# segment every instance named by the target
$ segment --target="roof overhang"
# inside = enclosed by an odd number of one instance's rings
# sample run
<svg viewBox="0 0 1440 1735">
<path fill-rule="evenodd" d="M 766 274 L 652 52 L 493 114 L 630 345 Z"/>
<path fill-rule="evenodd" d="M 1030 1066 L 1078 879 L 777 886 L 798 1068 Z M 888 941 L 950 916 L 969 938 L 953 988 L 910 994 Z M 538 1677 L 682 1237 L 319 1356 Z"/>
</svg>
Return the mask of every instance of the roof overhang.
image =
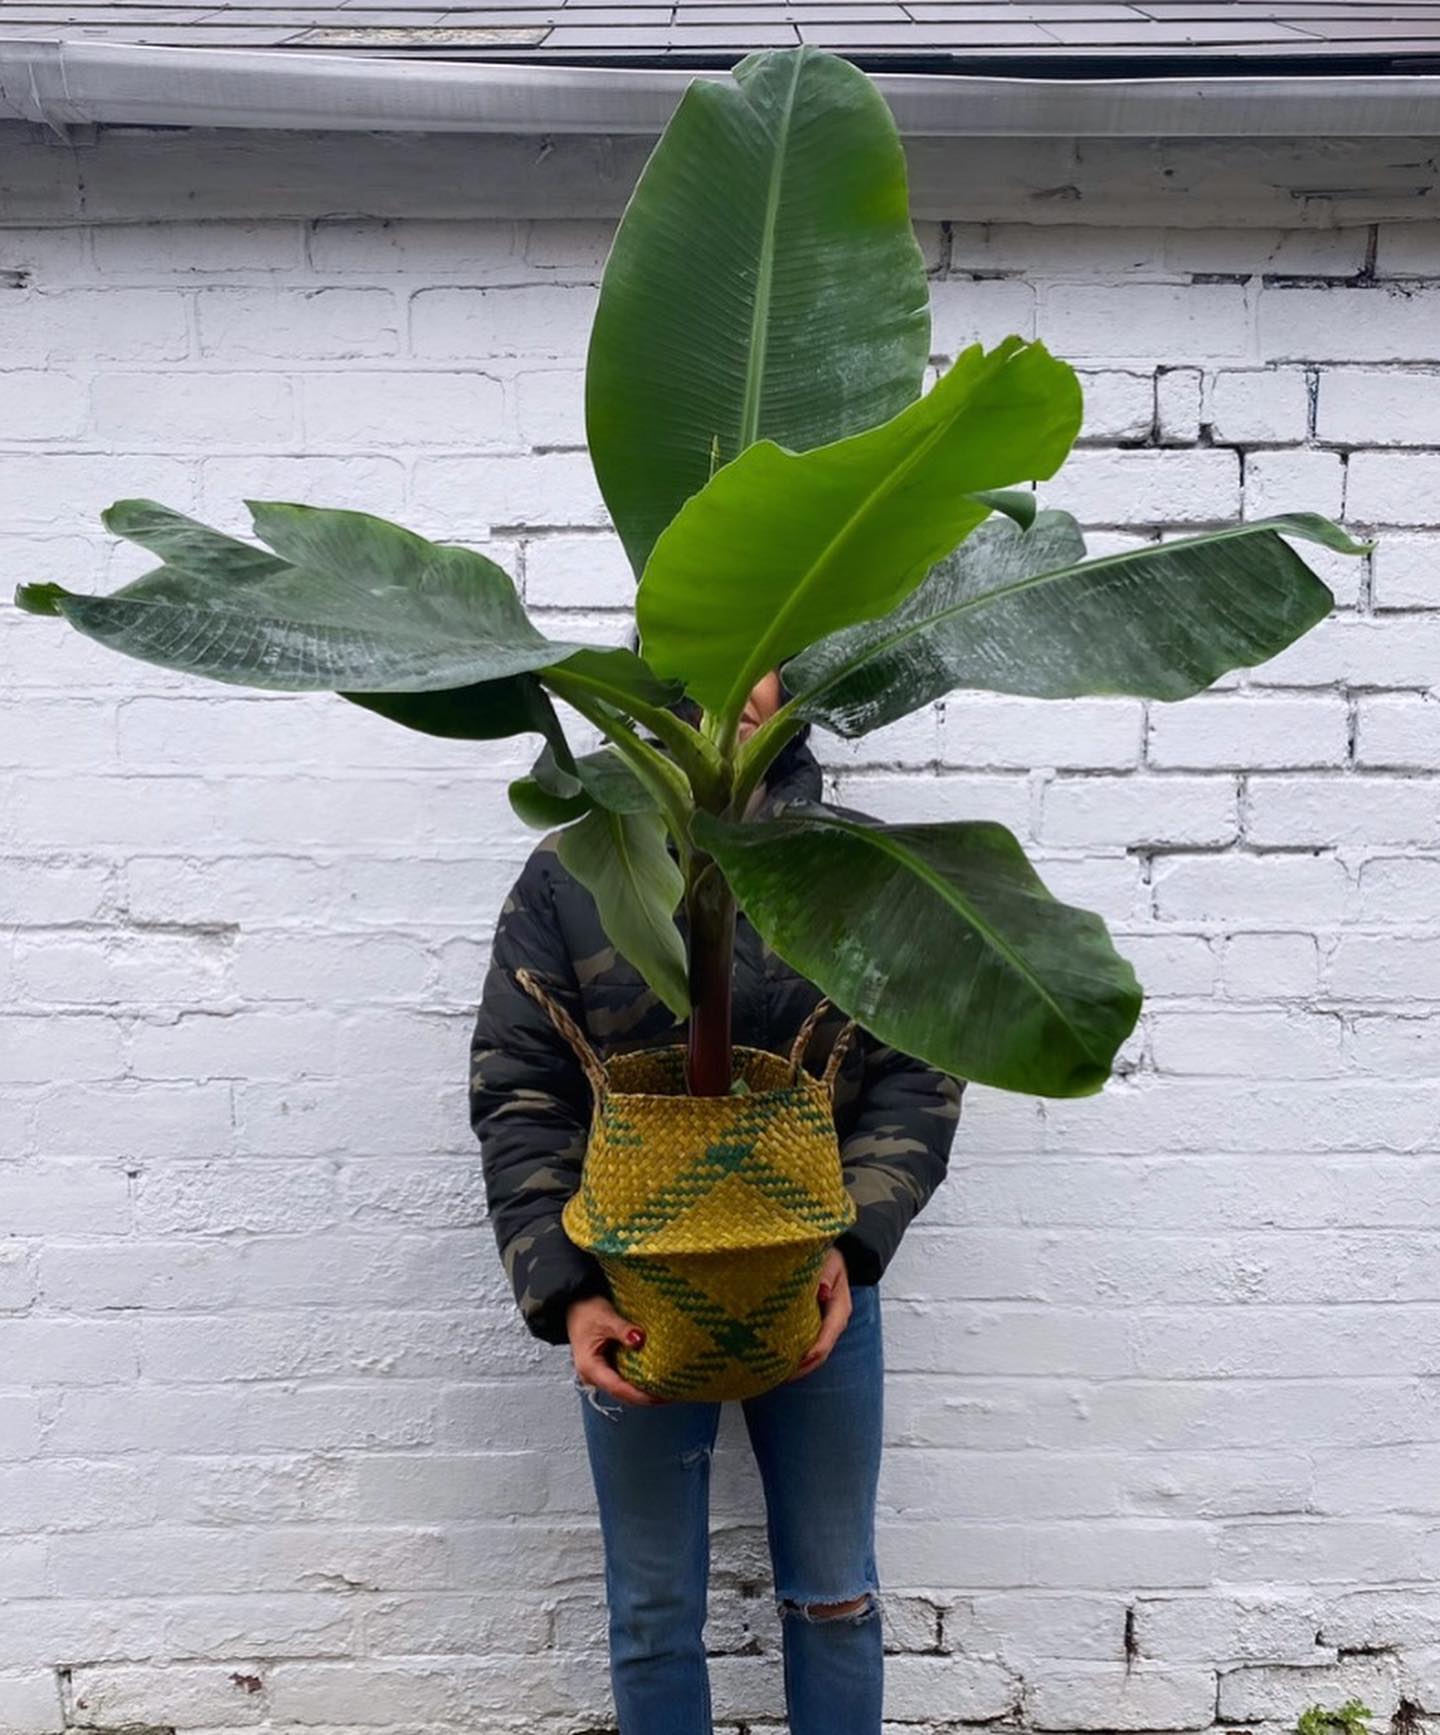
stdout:
<svg viewBox="0 0 1440 1735">
<path fill-rule="evenodd" d="M 40 123 L 60 131 L 83 124 L 524 134 L 658 134 L 693 77 L 725 77 L 724 72 L 362 57 L 300 49 L 261 50 L 14 39 L 0 42 L 0 119 Z M 874 75 L 904 135 L 920 137 L 1192 137 L 1423 136 L 1440 134 L 1440 75 L 1167 77 L 1067 80 L 880 71 Z"/>
</svg>

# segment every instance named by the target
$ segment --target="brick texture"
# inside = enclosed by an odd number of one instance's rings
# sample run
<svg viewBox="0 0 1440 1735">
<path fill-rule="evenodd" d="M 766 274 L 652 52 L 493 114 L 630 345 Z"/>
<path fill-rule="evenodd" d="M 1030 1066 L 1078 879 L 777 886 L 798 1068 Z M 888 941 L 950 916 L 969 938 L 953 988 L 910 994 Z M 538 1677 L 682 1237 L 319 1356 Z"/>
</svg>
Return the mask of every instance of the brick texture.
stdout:
<svg viewBox="0 0 1440 1735">
<path fill-rule="evenodd" d="M 0 1588 L 0 1730 L 467 1730 L 472 1735 L 561 1735 L 610 1729 L 597 1535 L 565 1357 L 526 1338 L 495 1258 L 465 1106 L 466 1044 L 497 906 L 531 843 L 504 798 L 533 741 L 474 748 L 410 735 L 334 699 L 226 691 L 116 658 L 9 603 L 21 578 L 105 589 L 145 569 L 98 525 L 113 498 L 143 493 L 243 531 L 246 495 L 366 508 L 481 545 L 514 571 L 539 619 L 617 641 L 632 593 L 584 456 L 580 374 L 608 223 L 350 216 L 318 192 L 309 216 L 245 214 L 234 138 L 196 145 L 173 221 L 140 221 L 147 142 L 137 129 L 77 220 L 60 143 L 29 138 L 25 227 L 0 215 L 0 551 Z M 1363 1695 L 1381 1725 L 1440 1730 L 1440 1423 L 1432 1329 L 1440 1293 L 1440 706 L 1440 227 L 1344 186 L 1349 224 L 1249 230 L 1203 178 L 1164 188 L 1176 230 L 1054 220 L 1086 205 L 1086 155 L 1030 224 L 1004 203 L 961 224 L 925 223 L 940 356 L 975 337 L 1034 331 L 1083 369 L 1090 409 L 1081 452 L 1045 497 L 1078 512 L 1103 550 L 1288 508 L 1322 507 L 1381 540 L 1375 563 L 1330 563 L 1340 607 L 1308 643 L 1182 707 L 959 694 L 863 743 L 817 742 L 839 796 L 898 820 L 986 814 L 1017 829 L 1057 893 L 1104 911 L 1149 989 L 1142 1025 L 1100 1098 L 1046 1103 L 973 1089 L 945 1185 L 887 1276 L 887 1452 L 881 1521 L 893 1732 L 1287 1730 L 1306 1703 Z M 758 1490 L 737 1415 L 726 1414 L 716 1464 L 712 1646 L 720 1727 L 780 1735 L 783 1704 Z M 291 203 L 338 142 L 295 135 Z M 1150 161 L 1141 141 L 1096 152 L 1111 180 Z M 432 184 L 444 205 L 460 145 L 436 140 Z"/>
</svg>

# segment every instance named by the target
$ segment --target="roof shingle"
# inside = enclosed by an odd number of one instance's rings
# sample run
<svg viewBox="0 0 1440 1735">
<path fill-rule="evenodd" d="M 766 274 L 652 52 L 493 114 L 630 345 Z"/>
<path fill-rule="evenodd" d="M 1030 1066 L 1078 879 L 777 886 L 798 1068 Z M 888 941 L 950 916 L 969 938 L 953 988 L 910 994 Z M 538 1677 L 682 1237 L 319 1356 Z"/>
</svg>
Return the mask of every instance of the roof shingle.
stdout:
<svg viewBox="0 0 1440 1735">
<path fill-rule="evenodd" d="M 1440 70 L 1440 0 L 1014 0 L 670 0 L 478 0 L 473 4 L 437 4 L 435 0 L 319 0 L 308 6 L 258 0 L 226 0 L 211 6 L 154 0 L 0 0 L 0 37 L 343 52 L 480 60 L 726 64 L 756 48 L 811 42 L 872 65 L 950 66 L 1017 74 L 1079 76 L 1116 66 L 1127 71 L 1322 70 Z"/>
</svg>

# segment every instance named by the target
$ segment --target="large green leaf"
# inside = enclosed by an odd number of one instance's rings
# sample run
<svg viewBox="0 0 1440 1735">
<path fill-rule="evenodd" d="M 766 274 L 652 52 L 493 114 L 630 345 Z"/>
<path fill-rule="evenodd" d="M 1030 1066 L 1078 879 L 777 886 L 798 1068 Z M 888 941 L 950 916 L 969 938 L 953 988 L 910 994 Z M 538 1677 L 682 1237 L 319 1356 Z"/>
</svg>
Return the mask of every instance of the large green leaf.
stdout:
<svg viewBox="0 0 1440 1735">
<path fill-rule="evenodd" d="M 360 707 L 419 732 L 450 739 L 490 740 L 531 732 L 542 734 L 548 743 L 564 738 L 559 721 L 545 690 L 535 676 L 527 673 L 440 691 L 379 693 L 341 692 L 339 696 Z"/>
<path fill-rule="evenodd" d="M 1051 897 L 1011 832 L 991 822 L 891 826 L 812 803 L 794 803 L 772 820 L 736 824 L 697 814 L 694 839 L 718 860 L 750 921 L 773 949 L 884 1042 L 962 1077 L 1009 1090 L 1049 1096 L 1076 1096 L 1097 1092 L 1138 1015 L 1142 997 L 1133 970 L 1115 951 L 1101 918 Z"/>
<path fill-rule="evenodd" d="M 154 552 L 167 566 L 196 574 L 229 591 L 256 579 L 272 579 L 296 565 L 313 565 L 341 580 L 367 573 L 378 573 L 381 583 L 404 581 L 421 586 L 430 550 L 454 545 L 431 543 L 388 521 L 367 514 L 273 502 L 248 502 L 257 532 L 276 552 L 228 536 L 152 500 L 125 498 L 101 513 L 107 529 Z M 684 691 L 679 681 L 658 679 L 640 657 L 626 647 L 569 647 L 550 640 L 551 648 L 562 652 L 565 670 L 603 688 L 607 699 L 618 704 L 630 699 L 651 705 L 670 706 Z M 460 689 L 431 706 L 418 703 L 374 708 L 418 728 L 440 723 L 431 733 L 483 735 L 495 715 L 511 703 L 504 680 Z M 553 738 L 553 708 L 534 680 L 524 674 L 509 691 L 529 705 L 533 727 Z M 359 703 L 368 703 L 375 694 L 345 694 Z"/>
<path fill-rule="evenodd" d="M 508 792 L 512 808 L 527 826 L 545 830 L 570 823 L 597 806 L 613 813 L 655 812 L 659 807 L 655 796 L 614 748 L 608 747 L 561 763 L 548 740 L 528 775 L 511 781 Z"/>
<path fill-rule="evenodd" d="M 550 699 L 535 675 L 528 672 L 434 691 L 340 692 L 341 698 L 414 730 L 449 739 L 490 740 L 534 731 L 564 752 L 564 735 Z M 271 551 L 228 536 L 148 499 L 127 499 L 116 502 L 101 515 L 107 528 L 158 555 L 168 566 L 194 571 L 234 587 L 257 577 L 276 575 L 290 564 Z M 678 683 L 661 683 L 629 654 L 587 649 L 575 652 L 566 665 L 605 677 L 655 702 L 670 703 L 679 693 Z M 266 503 L 281 534 L 283 506 Z"/>
<path fill-rule="evenodd" d="M 1046 510 L 1026 532 L 1001 519 L 983 525 L 888 616 L 829 635 L 787 663 L 784 673 L 798 715 L 851 737 L 865 733 L 961 687 L 1053 698 L 1116 693 L 1175 701 L 1199 691 L 1233 669 L 1267 661 L 1324 617 L 1334 604 L 1330 590 L 1282 538 L 1291 535 L 1355 556 L 1367 550 L 1322 516 L 1295 513 L 1086 562 L 1080 529 L 1068 514 Z"/>
<path fill-rule="evenodd" d="M 987 354 L 977 345 L 965 351 L 927 396 L 879 428 L 798 456 L 762 441 L 723 469 L 685 506 L 657 542 L 640 586 L 636 613 L 648 660 L 656 672 L 684 678 L 689 691 L 711 711 L 733 718 L 759 676 L 824 634 L 891 610 L 987 515 L 990 508 L 971 493 L 1049 476 L 1061 465 L 1080 425 L 1081 393 L 1073 371 L 1039 344 L 1011 338 Z"/>
<path fill-rule="evenodd" d="M 1011 519 L 1023 530 L 1028 530 L 1034 523 L 1038 509 L 1038 500 L 1033 490 L 1013 489 L 978 491 L 975 497 L 979 502 Z"/>
<path fill-rule="evenodd" d="M 53 583 L 20 586 L 15 600 L 31 612 L 62 615 L 81 632 L 120 652 L 181 671 L 239 685 L 290 691 L 347 690 L 362 703 L 375 696 L 483 686 L 573 658 L 620 701 L 626 694 L 666 703 L 680 691 L 676 682 L 661 682 L 634 652 L 548 639 L 529 621 L 509 576 L 483 555 L 455 545 L 431 542 L 372 514 L 271 502 L 246 502 L 269 551 L 223 535 L 153 501 L 123 501 L 105 513 L 106 525 L 157 553 L 166 564 L 106 596 L 81 596 Z M 517 691 L 507 689 L 471 706 L 471 727 L 488 730 L 505 715 Z M 436 733 L 455 733 L 459 702 L 446 701 Z M 425 706 L 395 719 L 427 728 Z"/>
<path fill-rule="evenodd" d="M 287 503 L 247 501 L 258 537 L 297 568 L 324 572 L 341 584 L 370 579 L 372 594 L 391 593 L 429 606 L 437 551 L 444 557 L 458 556 L 457 571 L 469 575 L 468 562 L 481 562 L 500 583 L 495 589 L 495 601 L 502 606 L 501 626 L 512 635 L 514 653 L 527 655 L 526 669 L 553 663 L 603 685 L 608 700 L 622 705 L 628 698 L 652 705 L 667 705 L 680 696 L 680 683 L 659 679 L 640 656 L 626 647 L 591 646 L 545 639 L 529 620 L 507 575 L 484 557 L 449 543 L 434 543 L 384 519 L 353 511 L 315 508 Z M 527 644 L 553 653 L 538 664 L 528 661 Z"/>
<path fill-rule="evenodd" d="M 845 61 L 806 48 L 753 55 L 738 65 L 730 82 L 696 81 L 686 91 L 633 192 L 607 264 L 589 350 L 586 393 L 588 445 L 605 500 L 638 576 L 658 535 L 713 471 L 760 437 L 803 451 L 886 421 L 919 394 L 929 345 L 928 293 L 923 260 L 909 224 L 904 158 L 892 117 L 872 83 Z"/>
<path fill-rule="evenodd" d="M 629 703 L 651 707 L 669 707 L 683 695 L 683 683 L 674 679 L 661 679 L 640 655 L 626 647 L 602 647 L 582 647 L 556 660 L 555 667 L 567 675 L 583 677 L 590 691 L 611 706 L 624 710 Z"/>
<path fill-rule="evenodd" d="M 681 1020 L 689 1013 L 685 943 L 673 917 L 685 886 L 682 873 L 666 846 L 668 833 L 660 816 L 651 812 L 616 812 L 597 806 L 559 834 L 557 849 L 562 865 L 593 894 L 604 933 Z"/>
<path fill-rule="evenodd" d="M 101 513 L 102 522 L 112 533 L 137 544 L 157 556 L 164 565 L 203 574 L 232 586 L 275 576 L 287 564 L 271 551 L 229 536 L 160 503 L 146 498 L 126 498 L 115 502 Z"/>
</svg>

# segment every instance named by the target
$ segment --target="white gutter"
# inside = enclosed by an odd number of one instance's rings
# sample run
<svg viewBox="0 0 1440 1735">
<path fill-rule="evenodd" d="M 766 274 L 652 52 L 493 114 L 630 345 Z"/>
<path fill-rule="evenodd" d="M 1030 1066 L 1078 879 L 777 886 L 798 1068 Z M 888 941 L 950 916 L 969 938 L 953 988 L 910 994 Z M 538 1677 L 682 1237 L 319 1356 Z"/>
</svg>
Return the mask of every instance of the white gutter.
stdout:
<svg viewBox="0 0 1440 1735">
<path fill-rule="evenodd" d="M 15 39 L 0 42 L 0 118 L 65 127 L 91 123 L 216 127 L 656 135 L 692 77 L 725 74 L 596 66 L 577 69 L 539 60 L 523 65 L 333 54 L 287 48 L 256 50 Z M 873 76 L 908 136 L 1210 137 L 1421 136 L 1440 134 L 1440 75 L 1332 76 L 1060 80 L 878 72 Z"/>
</svg>

